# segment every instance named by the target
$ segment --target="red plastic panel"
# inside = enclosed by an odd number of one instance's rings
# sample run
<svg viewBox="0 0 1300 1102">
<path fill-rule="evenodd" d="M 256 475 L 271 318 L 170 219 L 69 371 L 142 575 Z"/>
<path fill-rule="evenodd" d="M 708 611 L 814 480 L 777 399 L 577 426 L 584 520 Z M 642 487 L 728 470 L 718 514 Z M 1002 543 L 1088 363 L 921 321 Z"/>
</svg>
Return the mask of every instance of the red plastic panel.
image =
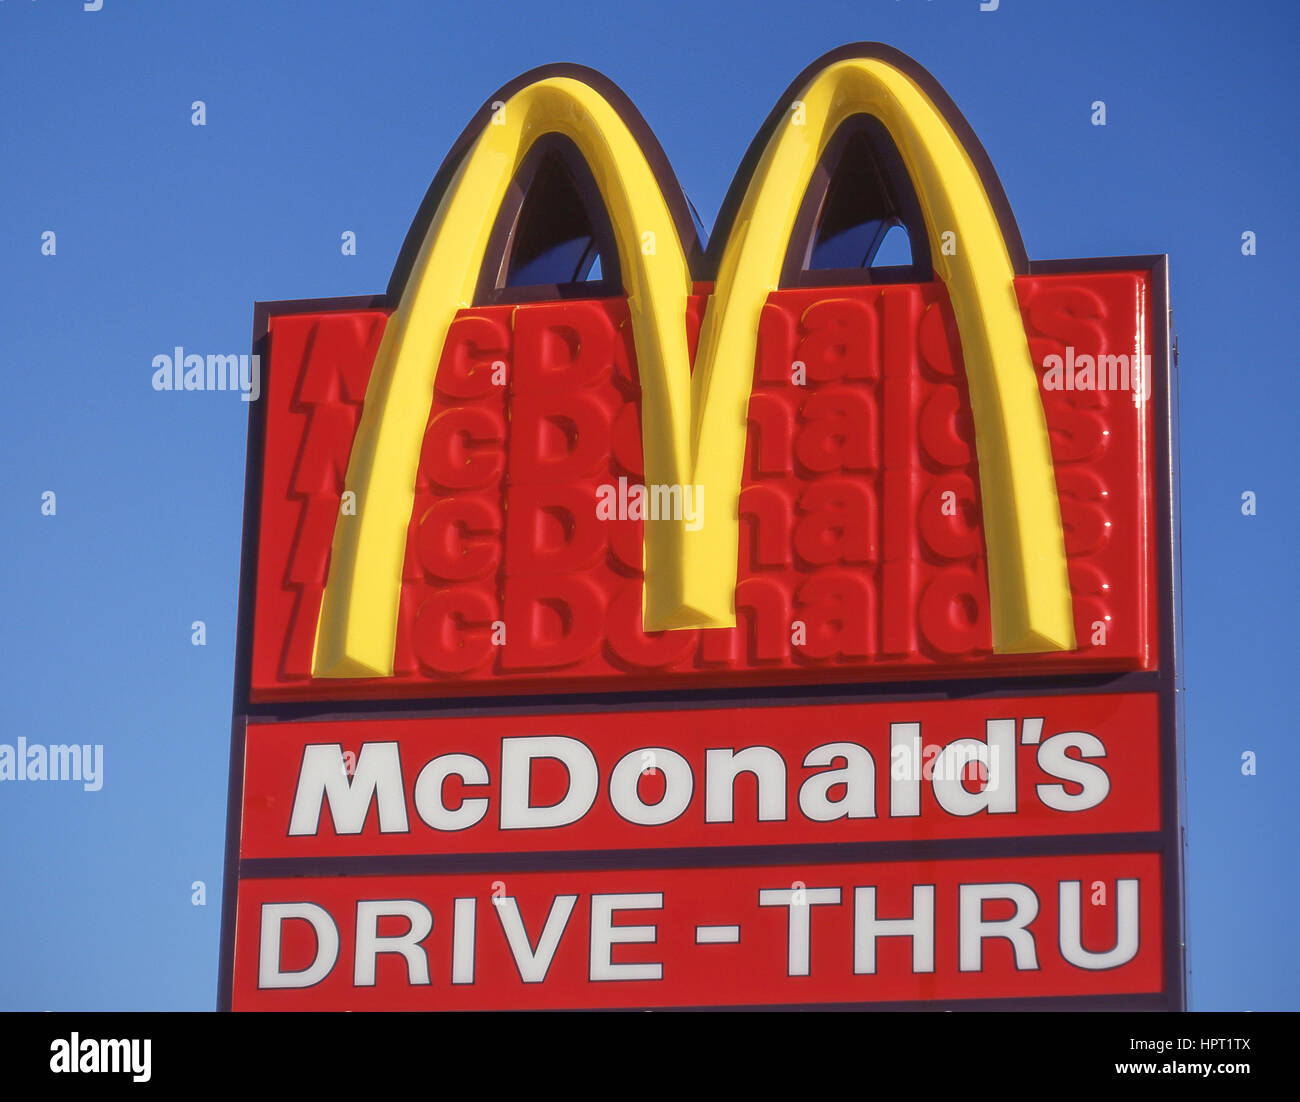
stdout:
<svg viewBox="0 0 1300 1102">
<path fill-rule="evenodd" d="M 1161 870 L 1154 853 L 1093 856 L 733 868 L 567 871 L 247 880 L 239 883 L 233 1001 L 235 1010 L 508 1009 L 790 1004 L 1154 993 L 1162 991 Z M 919 918 L 910 932 L 875 923 Z"/>
<path fill-rule="evenodd" d="M 1158 697 L 1154 694 L 1095 694 L 1080 696 L 619 712 L 248 724 L 241 858 L 349 857 L 396 854 L 603 850 L 667 847 L 732 846 L 1151 831 L 1159 830 Z"/>
<path fill-rule="evenodd" d="M 777 291 L 764 309 L 749 413 L 750 437 L 740 502 L 739 627 L 730 630 L 641 632 L 641 520 L 599 519 L 596 506 L 601 486 L 620 494 L 642 481 L 639 391 L 626 303 L 617 299 L 485 308 L 461 313 L 444 349 L 416 486 L 392 679 L 314 680 L 308 672 L 333 530 L 364 386 L 384 321 L 381 311 L 279 316 L 272 319 L 252 686 L 254 699 L 600 689 L 1149 669 L 1157 662 L 1152 408 L 1129 391 L 1042 389 L 1065 528 L 1079 648 L 1066 654 L 993 656 L 974 434 L 955 324 L 942 286 L 928 284 Z M 1016 283 L 1036 365 L 1048 357 L 1150 356 L 1149 274 L 1104 273 L 1023 278 Z M 693 341 L 704 299 L 696 298 L 686 320 Z"/>
</svg>

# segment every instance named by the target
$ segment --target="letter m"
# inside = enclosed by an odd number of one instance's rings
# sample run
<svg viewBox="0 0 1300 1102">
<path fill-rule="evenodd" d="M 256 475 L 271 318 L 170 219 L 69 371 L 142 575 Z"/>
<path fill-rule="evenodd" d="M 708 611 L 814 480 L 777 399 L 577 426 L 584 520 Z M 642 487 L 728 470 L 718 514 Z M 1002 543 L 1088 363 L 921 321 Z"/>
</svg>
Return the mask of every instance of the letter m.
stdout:
<svg viewBox="0 0 1300 1102">
<path fill-rule="evenodd" d="M 105 1039 L 100 1042 L 101 1050 L 100 1072 L 120 1073 L 132 1070 L 130 1057 L 131 1041 L 124 1039 Z"/>
<path fill-rule="evenodd" d="M 1130 387 L 1130 362 L 1127 354 L 1113 354 L 1109 355 L 1099 355 L 1097 361 L 1097 390 L 1106 389 L 1112 391 L 1128 391 Z"/>
<path fill-rule="evenodd" d="M 651 519 L 662 520 L 682 520 L 682 491 L 680 485 L 669 485 L 653 484 L 649 491 L 651 495 L 650 510 Z"/>
<path fill-rule="evenodd" d="M 50 745 L 49 750 L 49 774 L 51 779 L 76 780 L 81 780 L 82 765 L 81 760 L 81 745 L 72 745 Z"/>
<path fill-rule="evenodd" d="M 305 747 L 288 834 L 292 836 L 313 836 L 318 833 L 322 806 L 327 802 L 336 834 L 359 834 L 363 829 L 372 804 L 377 802 L 380 833 L 406 833 L 409 828 L 397 742 L 362 743 L 352 776 L 348 774 L 342 746 L 338 744 L 309 745 Z"/>
<path fill-rule="evenodd" d="M 209 354 L 206 361 L 206 382 L 208 391 L 239 390 L 239 356 L 232 354 L 219 355 Z"/>
</svg>

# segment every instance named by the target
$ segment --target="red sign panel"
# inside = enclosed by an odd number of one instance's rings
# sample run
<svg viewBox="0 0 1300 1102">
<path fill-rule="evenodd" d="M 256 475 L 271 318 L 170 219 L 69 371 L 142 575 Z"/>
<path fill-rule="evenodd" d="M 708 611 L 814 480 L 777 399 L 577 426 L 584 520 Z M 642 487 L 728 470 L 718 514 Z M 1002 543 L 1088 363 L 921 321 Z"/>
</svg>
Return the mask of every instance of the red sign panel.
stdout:
<svg viewBox="0 0 1300 1102">
<path fill-rule="evenodd" d="M 734 629 L 645 633 L 641 630 L 643 520 L 617 505 L 644 480 L 638 379 L 627 304 L 621 299 L 464 310 L 450 329 L 438 377 L 474 381 L 438 391 L 429 413 L 411 516 L 392 678 L 313 679 L 311 666 L 331 545 L 370 366 L 387 318 L 381 312 L 301 313 L 272 318 L 252 691 L 254 699 L 407 696 L 428 692 L 657 686 L 1153 668 L 1156 645 L 1152 412 L 1132 391 L 1039 387 L 1050 436 L 1074 602 L 1077 649 L 1056 654 L 994 655 L 991 645 L 986 554 L 971 407 L 951 306 L 941 284 L 778 291 L 764 307 L 748 413 L 749 443 L 739 505 L 741 540 L 736 600 L 742 624 Z M 1048 356 L 1149 358 L 1148 272 L 1029 277 L 1016 283 L 1030 348 L 1042 376 Z M 601 515 L 602 486 L 613 492 L 611 516 Z M 697 328 L 703 299 L 695 299 L 686 321 Z M 491 385 L 492 364 L 502 364 L 506 386 Z M 793 382 L 790 363 L 805 363 L 807 375 Z"/>
<path fill-rule="evenodd" d="M 248 725 L 241 857 L 264 858 L 734 846 L 1156 831 L 1160 824 L 1157 695 L 1112 693 L 1009 699 L 875 703 L 367 720 Z"/>
<path fill-rule="evenodd" d="M 1163 988 L 1161 860 L 1147 853 L 1066 857 L 757 867 L 544 872 L 485 870 L 480 874 L 250 880 L 241 884 L 233 1007 L 248 1010 L 496 1009 L 820 1004 L 1156 993 Z"/>
</svg>

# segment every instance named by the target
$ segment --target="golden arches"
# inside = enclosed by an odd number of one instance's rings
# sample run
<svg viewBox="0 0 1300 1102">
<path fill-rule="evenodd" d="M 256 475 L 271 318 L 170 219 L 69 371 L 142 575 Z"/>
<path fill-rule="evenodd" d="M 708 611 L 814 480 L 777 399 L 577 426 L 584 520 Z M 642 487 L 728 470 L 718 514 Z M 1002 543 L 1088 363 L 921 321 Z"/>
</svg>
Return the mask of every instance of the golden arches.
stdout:
<svg viewBox="0 0 1300 1102">
<path fill-rule="evenodd" d="M 347 486 L 358 494 L 358 516 L 338 518 L 317 633 L 312 673 L 321 677 L 392 676 L 404 554 L 417 468 L 441 348 L 455 314 L 472 301 L 496 213 L 519 166 L 538 138 L 560 133 L 575 143 L 591 170 L 613 226 L 629 306 L 642 389 L 644 470 L 648 483 L 700 487 L 706 507 L 698 530 L 669 520 L 646 526 L 644 629 L 732 627 L 737 566 L 737 514 L 759 311 L 777 283 L 793 223 L 813 170 L 839 124 L 855 114 L 871 114 L 887 127 L 917 188 L 938 276 L 946 283 L 956 316 L 974 408 L 995 648 L 1000 653 L 1074 649 L 1072 603 L 1046 422 L 1014 292 L 1013 269 L 992 202 L 960 138 L 918 84 L 901 69 L 878 58 L 852 58 L 831 63 L 809 79 L 789 117 L 772 132 L 737 213 L 702 327 L 693 377 L 683 323 L 691 279 L 683 247 L 654 173 L 637 140 L 613 106 L 591 86 L 571 77 L 542 78 L 511 95 L 474 142 L 444 193 L 377 354 L 349 464 Z M 939 243 L 945 229 L 956 233 L 957 255 L 946 256 Z"/>
</svg>

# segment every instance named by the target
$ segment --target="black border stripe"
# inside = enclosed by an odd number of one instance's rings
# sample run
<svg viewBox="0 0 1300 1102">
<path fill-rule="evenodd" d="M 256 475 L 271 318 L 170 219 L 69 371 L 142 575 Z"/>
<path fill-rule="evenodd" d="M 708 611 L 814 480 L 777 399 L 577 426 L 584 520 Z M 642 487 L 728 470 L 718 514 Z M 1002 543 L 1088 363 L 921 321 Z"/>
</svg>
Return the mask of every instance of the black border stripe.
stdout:
<svg viewBox="0 0 1300 1102">
<path fill-rule="evenodd" d="M 1095 856 L 1099 858 L 1127 854 L 1164 854 L 1165 835 L 1158 832 L 1027 836 L 867 842 L 831 842 L 782 845 L 684 847 L 680 848 L 455 854 L 422 854 L 297 858 L 245 858 L 239 862 L 239 876 L 244 879 L 307 877 L 350 877 L 525 872 L 717 869 L 787 865 L 930 863 L 1018 857 L 1063 856 Z"/>
<path fill-rule="evenodd" d="M 1160 692 L 1161 682 L 1159 671 L 1142 671 L 1121 675 L 1076 675 L 1044 684 L 1042 678 L 981 678 L 974 676 L 958 681 L 889 682 L 737 687 L 636 693 L 599 692 L 512 696 L 496 698 L 395 698 L 387 700 L 333 700 L 250 703 L 245 714 L 250 723 L 271 723 L 341 719 L 349 720 L 442 717 L 447 718 L 520 714 L 534 715 L 648 710 L 666 711 L 757 706 L 777 707 L 790 706 L 993 699 L 1012 697 L 1019 699 L 1067 695 Z"/>
</svg>

